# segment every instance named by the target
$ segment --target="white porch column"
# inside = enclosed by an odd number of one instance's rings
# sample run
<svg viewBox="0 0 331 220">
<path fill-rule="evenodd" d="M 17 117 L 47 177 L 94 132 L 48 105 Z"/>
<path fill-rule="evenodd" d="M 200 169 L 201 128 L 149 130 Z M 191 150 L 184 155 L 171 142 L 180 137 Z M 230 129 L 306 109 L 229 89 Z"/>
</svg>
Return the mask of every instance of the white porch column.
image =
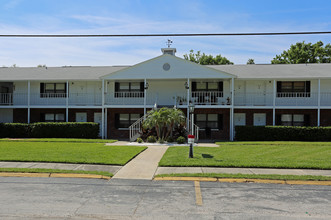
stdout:
<svg viewBox="0 0 331 220">
<path fill-rule="evenodd" d="M 69 99 L 68 101 L 69 97 L 69 92 L 68 94 L 69 88 L 69 83 L 70 82 L 66 81 L 66 122 L 68 122 L 68 111 Z"/>
<path fill-rule="evenodd" d="M 145 77 L 144 82 L 144 118 L 146 114 L 146 100 L 147 96 L 146 98 L 147 93 L 147 89 L 146 88 L 147 84 L 147 80 Z"/>
<path fill-rule="evenodd" d="M 190 129 L 190 114 L 189 109 L 190 93 L 190 80 L 188 77 L 187 82 L 187 129 Z"/>
<path fill-rule="evenodd" d="M 28 99 L 27 100 L 28 104 L 27 102 L 28 108 L 28 115 L 27 118 L 28 116 L 27 120 L 29 124 L 30 122 L 30 81 L 28 81 Z"/>
<path fill-rule="evenodd" d="M 320 87 L 320 79 L 318 79 L 318 111 L 317 124 L 318 128 L 320 125 L 320 106 L 321 102 Z"/>
<path fill-rule="evenodd" d="M 102 118 L 101 133 L 101 138 L 104 139 L 104 123 L 105 125 L 104 120 L 104 90 L 105 92 L 104 83 L 104 79 L 102 79 Z"/>
<path fill-rule="evenodd" d="M 276 97 L 276 82 L 277 81 L 273 80 L 273 126 L 275 126 L 275 111 Z"/>
<path fill-rule="evenodd" d="M 230 116 L 230 140 L 233 141 L 234 139 L 234 78 L 231 78 L 231 99 Z"/>
<path fill-rule="evenodd" d="M 108 139 L 107 130 L 107 108 L 105 108 L 105 139 Z"/>
</svg>

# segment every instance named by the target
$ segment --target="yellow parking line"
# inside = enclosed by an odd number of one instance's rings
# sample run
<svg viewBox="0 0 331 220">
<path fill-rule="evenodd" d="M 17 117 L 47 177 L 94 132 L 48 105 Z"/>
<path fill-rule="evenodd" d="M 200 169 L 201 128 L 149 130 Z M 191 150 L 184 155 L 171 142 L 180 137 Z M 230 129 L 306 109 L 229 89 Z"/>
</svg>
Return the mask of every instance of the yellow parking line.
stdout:
<svg viewBox="0 0 331 220">
<path fill-rule="evenodd" d="M 200 186 L 200 182 L 198 181 L 194 181 L 195 188 L 196 200 L 196 205 L 202 206 L 203 202 L 202 203 L 202 198 Z"/>
</svg>

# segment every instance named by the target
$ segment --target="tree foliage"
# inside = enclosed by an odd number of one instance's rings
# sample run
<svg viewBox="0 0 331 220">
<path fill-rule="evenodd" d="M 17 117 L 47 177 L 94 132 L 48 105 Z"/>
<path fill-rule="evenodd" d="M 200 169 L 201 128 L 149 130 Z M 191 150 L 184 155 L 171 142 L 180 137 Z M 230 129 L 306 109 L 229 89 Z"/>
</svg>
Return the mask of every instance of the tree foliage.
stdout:
<svg viewBox="0 0 331 220">
<path fill-rule="evenodd" d="M 190 53 L 184 55 L 184 59 L 197 63 L 203 65 L 218 65 L 235 64 L 229 60 L 225 57 L 222 57 L 221 54 L 215 56 L 215 57 L 212 55 L 207 55 L 204 53 L 201 54 L 201 51 L 197 51 L 197 53 L 194 53 L 194 50 L 190 50 Z"/>
<path fill-rule="evenodd" d="M 156 110 L 152 110 L 152 111 L 143 122 L 143 128 L 146 129 L 151 129 L 155 128 L 157 135 L 158 139 L 165 140 L 168 138 L 172 131 L 174 127 L 182 125 L 186 124 L 185 123 L 185 116 L 183 112 L 179 109 L 173 108 L 167 108 L 166 107 Z"/>
<path fill-rule="evenodd" d="M 318 41 L 318 42 L 314 44 L 310 43 L 305 43 L 305 41 L 301 42 L 297 42 L 294 46 L 293 43 L 290 48 L 282 53 L 281 55 L 276 55 L 276 57 L 270 62 L 273 64 L 288 64 L 311 63 L 330 63 L 331 61 L 331 45 L 329 44 L 325 45 L 323 48 L 323 44 L 324 45 L 322 41 Z"/>
<path fill-rule="evenodd" d="M 254 59 L 250 58 L 250 60 L 249 58 L 246 64 L 255 64 L 255 63 Z"/>
</svg>

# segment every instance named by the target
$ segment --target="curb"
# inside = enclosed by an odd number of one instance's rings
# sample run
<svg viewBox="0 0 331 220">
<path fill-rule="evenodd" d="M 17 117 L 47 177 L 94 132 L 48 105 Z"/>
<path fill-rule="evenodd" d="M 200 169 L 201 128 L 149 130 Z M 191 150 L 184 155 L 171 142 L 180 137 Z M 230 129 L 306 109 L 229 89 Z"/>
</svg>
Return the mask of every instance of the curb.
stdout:
<svg viewBox="0 0 331 220">
<path fill-rule="evenodd" d="M 244 179 L 234 178 L 227 178 L 197 177 L 155 177 L 154 180 L 157 181 L 199 181 L 212 182 L 216 182 L 239 183 L 255 183 L 274 184 L 278 184 L 299 185 L 320 185 L 331 186 L 331 181 L 313 181 L 293 180 L 278 180 L 258 179 L 250 179 L 242 178 Z"/>
<path fill-rule="evenodd" d="M 112 178 L 108 176 L 107 176 L 92 174 L 87 174 L 61 173 L 29 173 L 11 172 L 0 172 L 0 177 L 35 177 L 62 178 L 80 178 L 99 179 L 104 179 L 108 180 Z"/>
</svg>

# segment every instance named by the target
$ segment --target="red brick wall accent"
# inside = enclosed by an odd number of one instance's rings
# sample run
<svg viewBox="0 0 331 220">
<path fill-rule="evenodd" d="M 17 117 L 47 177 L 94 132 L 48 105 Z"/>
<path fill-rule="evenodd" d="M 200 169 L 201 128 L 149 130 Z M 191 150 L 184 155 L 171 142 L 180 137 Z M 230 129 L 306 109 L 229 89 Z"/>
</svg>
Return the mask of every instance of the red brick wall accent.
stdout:
<svg viewBox="0 0 331 220">
<path fill-rule="evenodd" d="M 209 109 L 196 108 L 194 112 L 194 114 L 223 114 L 223 129 L 218 131 L 211 131 L 211 139 L 214 140 L 229 140 L 230 118 L 230 110 L 228 109 L 221 109 L 217 108 Z M 200 131 L 199 134 L 199 138 L 202 139 L 206 139 L 206 136 L 205 131 Z M 187 111 L 186 109 L 185 113 Z"/>
<path fill-rule="evenodd" d="M 129 113 L 143 114 L 145 109 L 137 108 L 117 108 L 109 109 L 108 107 L 107 118 L 107 124 L 108 130 L 107 128 L 108 138 L 110 138 L 124 140 L 128 140 L 129 138 L 129 130 L 120 130 L 115 128 L 115 114 L 124 113 L 122 114 Z"/>
<path fill-rule="evenodd" d="M 234 113 L 245 113 L 246 115 L 246 125 L 254 126 L 254 113 L 266 113 L 266 124 L 269 125 L 273 125 L 273 117 L 272 113 L 273 113 L 272 109 L 236 109 L 235 108 Z"/>
<path fill-rule="evenodd" d="M 67 121 L 71 122 L 75 122 L 76 120 L 76 113 L 87 113 L 87 122 L 94 122 L 94 113 L 97 112 L 102 112 L 102 110 L 100 109 L 69 109 L 68 116 L 69 120 Z"/>
<path fill-rule="evenodd" d="M 28 121 L 27 116 L 28 118 L 27 114 L 28 116 L 28 110 L 26 109 L 13 109 L 13 122 L 16 123 L 27 123 Z"/>
<path fill-rule="evenodd" d="M 279 114 L 306 114 L 310 115 L 310 126 L 317 126 L 317 110 L 315 109 L 276 109 L 276 115 Z"/>
</svg>

